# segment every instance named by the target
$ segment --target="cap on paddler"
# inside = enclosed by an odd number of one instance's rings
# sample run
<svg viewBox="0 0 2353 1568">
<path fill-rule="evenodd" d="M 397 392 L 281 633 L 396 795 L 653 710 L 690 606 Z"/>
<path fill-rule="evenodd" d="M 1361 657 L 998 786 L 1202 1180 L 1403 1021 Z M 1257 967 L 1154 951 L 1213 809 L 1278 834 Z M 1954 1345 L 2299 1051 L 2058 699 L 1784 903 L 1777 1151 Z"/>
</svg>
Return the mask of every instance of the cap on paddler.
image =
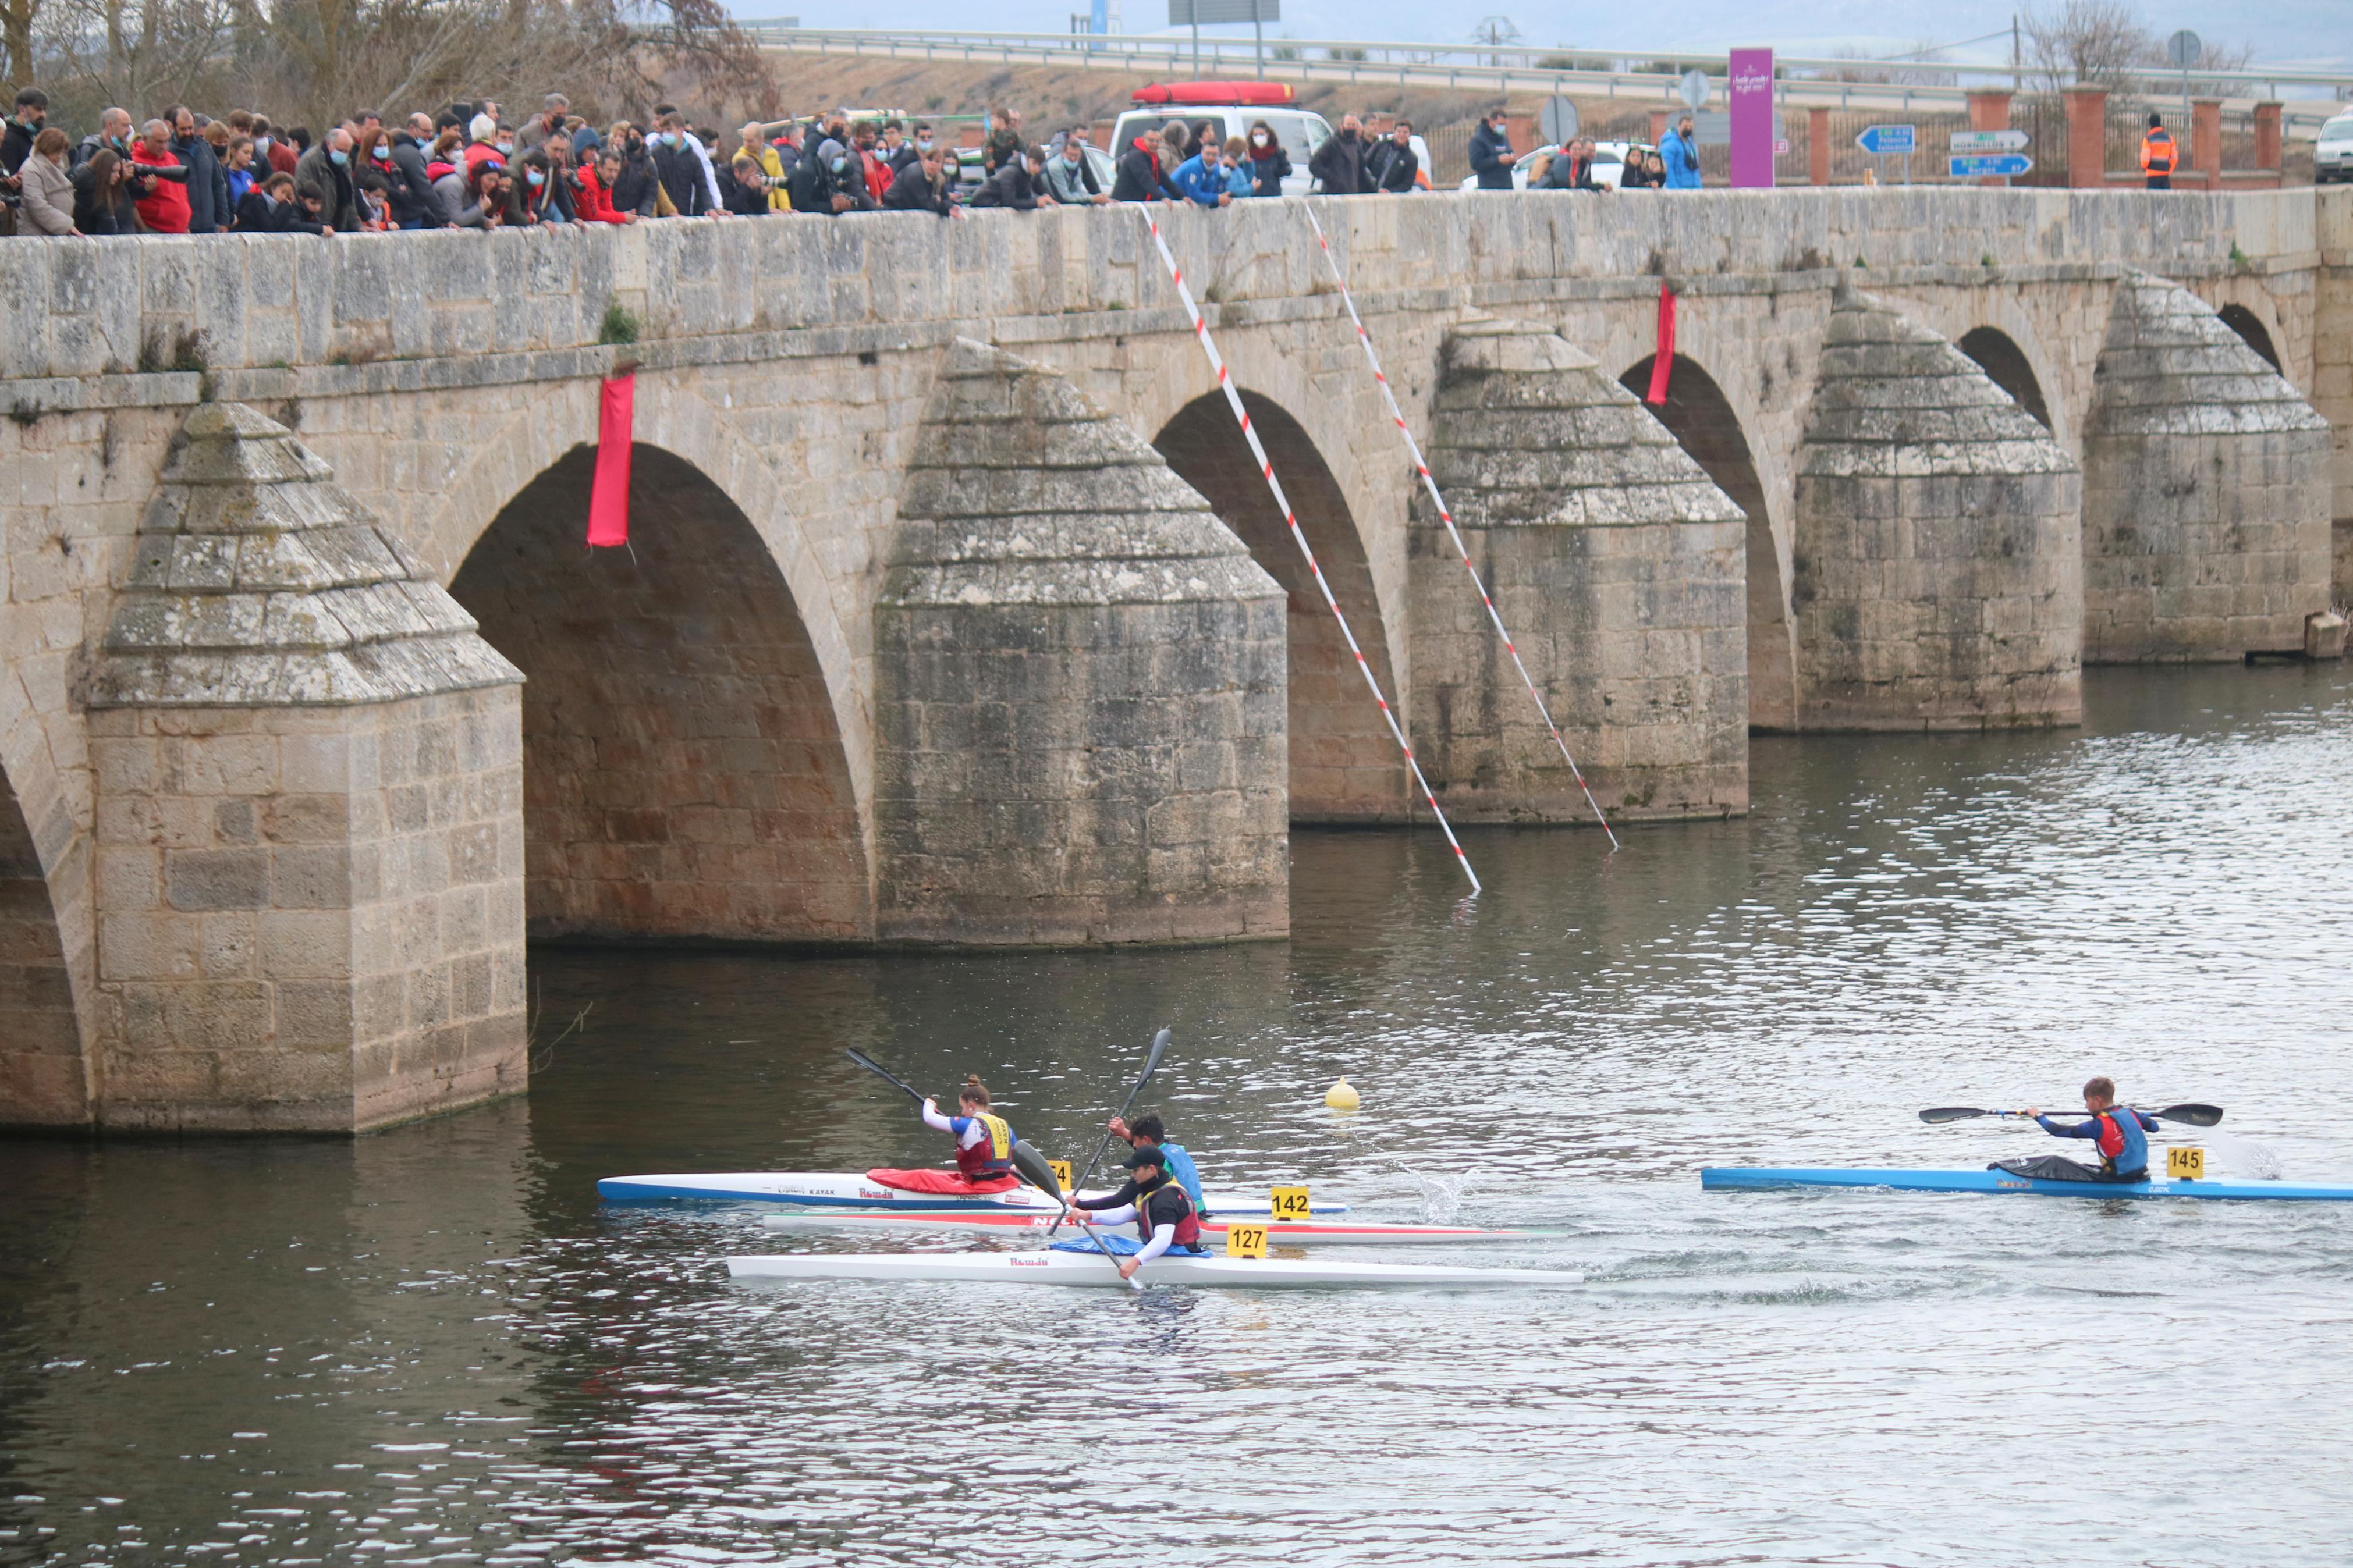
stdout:
<svg viewBox="0 0 2353 1568">
<path fill-rule="evenodd" d="M 1123 1169 L 1134 1170 L 1146 1165 L 1165 1169 L 1165 1157 L 1157 1145 L 1146 1144 L 1136 1148 L 1131 1158 L 1123 1163 Z"/>
</svg>

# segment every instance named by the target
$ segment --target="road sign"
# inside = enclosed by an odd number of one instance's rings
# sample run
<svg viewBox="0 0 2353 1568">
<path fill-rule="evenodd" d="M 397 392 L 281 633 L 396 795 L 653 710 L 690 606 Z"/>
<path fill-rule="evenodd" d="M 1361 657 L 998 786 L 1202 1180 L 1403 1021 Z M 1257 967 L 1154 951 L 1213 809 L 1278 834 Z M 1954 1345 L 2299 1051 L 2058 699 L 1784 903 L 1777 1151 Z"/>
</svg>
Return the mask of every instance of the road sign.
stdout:
<svg viewBox="0 0 2353 1568">
<path fill-rule="evenodd" d="M 2029 132 L 2014 130 L 1956 132 L 1950 133 L 1950 150 L 1954 154 L 2022 152 L 2030 145 Z"/>
<path fill-rule="evenodd" d="M 2034 168 L 2031 158 L 2022 153 L 2007 153 L 1955 155 L 1949 159 L 1949 175 L 1955 179 L 2024 175 Z"/>
<path fill-rule="evenodd" d="M 1266 23 L 1281 21 L 1280 0 L 1168 0 L 1168 26 L 1208 26 L 1254 22 Z"/>
<path fill-rule="evenodd" d="M 1704 72 L 1696 68 L 1686 72 L 1680 80 L 1679 94 L 1691 110 L 1696 111 L 1704 106 L 1709 100 L 1710 83 Z"/>
<path fill-rule="evenodd" d="M 1579 116 L 1574 102 L 1567 97 L 1556 95 L 1546 101 L 1539 114 L 1539 128 L 1543 140 L 1548 144 L 1563 144 L 1578 134 Z"/>
<path fill-rule="evenodd" d="M 1702 146 L 1729 146 L 1732 140 L 1732 116 L 1729 110 L 1721 111 L 1703 110 L 1694 114 L 1695 142 Z M 1783 115 L 1776 110 L 1771 118 L 1772 139 L 1778 141 L 1786 138 L 1786 126 Z"/>
<path fill-rule="evenodd" d="M 1915 128 L 1908 124 L 1873 125 L 1865 129 L 1857 139 L 1862 150 L 1875 154 L 1908 154 L 1915 151 Z"/>
<path fill-rule="evenodd" d="M 2202 54 L 2202 41 L 2195 32 L 2185 28 L 2176 32 L 2168 40 L 2168 59 L 2176 68 L 2185 69 L 2198 63 Z"/>
</svg>

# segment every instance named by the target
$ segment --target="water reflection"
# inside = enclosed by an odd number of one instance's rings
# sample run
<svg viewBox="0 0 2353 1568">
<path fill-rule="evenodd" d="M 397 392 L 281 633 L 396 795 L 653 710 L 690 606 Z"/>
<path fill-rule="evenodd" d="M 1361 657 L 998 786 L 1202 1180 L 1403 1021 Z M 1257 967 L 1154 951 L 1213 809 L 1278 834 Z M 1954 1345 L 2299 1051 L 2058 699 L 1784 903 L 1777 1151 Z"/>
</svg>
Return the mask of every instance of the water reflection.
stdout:
<svg viewBox="0 0 2353 1568">
<path fill-rule="evenodd" d="M 2081 733 L 1757 742 L 1751 818 L 1636 831 L 1614 858 L 1590 832 L 1468 835 L 1489 892 L 1464 910 L 1451 860 L 1430 836 L 1301 834 L 1291 943 L 1152 953 L 987 957 L 537 954 L 549 1016 L 596 1004 L 522 1102 L 347 1143 L 0 1143 L 0 1562 L 1048 1562 L 1141 1555 L 1183 1563 L 1862 1562 L 2068 1562 L 2323 1563 L 2347 1533 L 2340 1382 L 2353 1218 L 2317 1209 L 1698 1192 L 1702 1162 L 1974 1163 L 2022 1147 L 2017 1128 L 1918 1125 L 1920 1104 L 2057 1101 L 2095 1068 L 2145 1100 L 2215 1100 L 2301 1178 L 2353 1180 L 2348 1096 L 2353 679 L 2330 668 L 2094 673 Z M 1424 1170 L 1462 1179 L 1466 1218 L 1545 1225 L 1550 1237 L 1441 1259 L 1567 1268 L 1582 1286 L 1542 1296 L 1094 1294 L 849 1285 L 730 1289 L 714 1260 L 773 1247 L 952 1247 L 948 1238 L 822 1235 L 784 1243 L 741 1213 L 600 1209 L 594 1177 L 631 1169 L 856 1168 L 941 1157 L 902 1099 L 843 1059 L 853 1045 L 939 1091 L 978 1070 L 1027 1137 L 1081 1159 L 1161 1023 L 1178 1039 L 1153 1100 L 1222 1184 L 1302 1176 L 1377 1214 L 1411 1215 Z M 2125 1432 L 2096 1436 L 2086 1378 L 2119 1394 Z M 1366 1094 L 1356 1115 L 1325 1111 L 1321 1089 L 1344 1071 Z M 1176 1483 L 1131 1485 L 1139 1462 L 1176 1471 Z"/>
</svg>

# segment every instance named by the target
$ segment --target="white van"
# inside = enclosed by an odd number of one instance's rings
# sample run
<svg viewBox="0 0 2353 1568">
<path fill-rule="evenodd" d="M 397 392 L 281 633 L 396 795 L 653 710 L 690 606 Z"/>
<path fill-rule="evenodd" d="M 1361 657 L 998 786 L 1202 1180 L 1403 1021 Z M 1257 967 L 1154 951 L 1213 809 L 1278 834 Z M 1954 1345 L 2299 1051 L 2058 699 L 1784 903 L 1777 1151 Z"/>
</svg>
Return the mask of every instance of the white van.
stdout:
<svg viewBox="0 0 2353 1568">
<path fill-rule="evenodd" d="M 1250 82 L 1194 82 L 1148 87 L 1135 93 L 1136 106 L 1122 113 L 1115 125 L 1109 152 L 1115 163 L 1139 135 L 1156 135 L 1169 121 L 1182 121 L 1188 128 L 1208 120 L 1219 142 L 1234 135 L 1247 138 L 1251 124 L 1263 120 L 1275 135 L 1293 168 L 1282 184 L 1284 195 L 1307 195 L 1313 183 L 1307 168 L 1314 151 L 1334 133 L 1322 116 L 1295 107 L 1288 85 Z"/>
</svg>

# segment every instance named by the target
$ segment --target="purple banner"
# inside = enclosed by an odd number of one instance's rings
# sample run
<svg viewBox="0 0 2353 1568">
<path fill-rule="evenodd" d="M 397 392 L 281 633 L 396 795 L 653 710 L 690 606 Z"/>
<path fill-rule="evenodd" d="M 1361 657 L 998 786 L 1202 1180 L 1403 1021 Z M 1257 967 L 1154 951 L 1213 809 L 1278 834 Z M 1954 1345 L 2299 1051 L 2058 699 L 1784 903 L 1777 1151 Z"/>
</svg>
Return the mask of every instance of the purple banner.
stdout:
<svg viewBox="0 0 2353 1568">
<path fill-rule="evenodd" d="M 1730 50 L 1728 61 L 1728 97 L 1730 143 L 1730 184 L 1735 187 L 1770 188 L 1775 184 L 1774 103 L 1773 52 L 1769 47 Z"/>
</svg>

